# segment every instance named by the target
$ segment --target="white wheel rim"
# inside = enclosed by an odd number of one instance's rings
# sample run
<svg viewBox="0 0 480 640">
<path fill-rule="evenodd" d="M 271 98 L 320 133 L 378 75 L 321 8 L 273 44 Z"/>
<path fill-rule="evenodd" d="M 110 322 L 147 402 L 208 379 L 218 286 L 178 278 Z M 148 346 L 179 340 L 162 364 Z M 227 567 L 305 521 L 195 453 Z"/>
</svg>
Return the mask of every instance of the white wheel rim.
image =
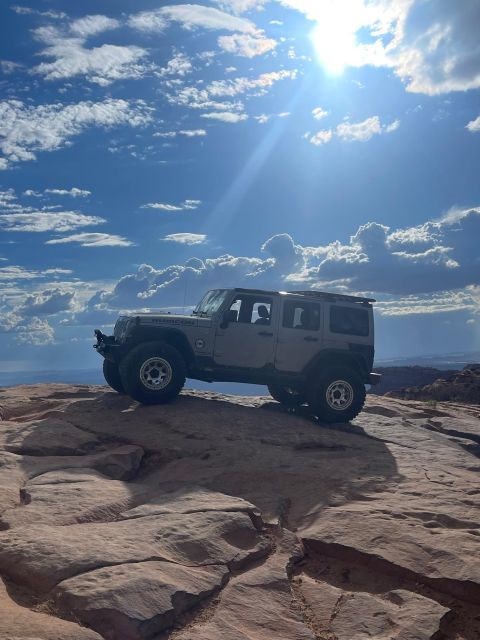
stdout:
<svg viewBox="0 0 480 640">
<path fill-rule="evenodd" d="M 326 400 L 329 407 L 334 410 L 339 411 L 344 411 L 352 404 L 354 396 L 353 388 L 346 380 L 338 380 L 331 383 L 327 389 L 326 394 Z"/>
<path fill-rule="evenodd" d="M 139 375 L 141 383 L 149 390 L 157 391 L 165 388 L 170 382 L 172 378 L 172 368 L 168 361 L 159 357 L 152 357 L 145 361 L 141 367 Z"/>
</svg>

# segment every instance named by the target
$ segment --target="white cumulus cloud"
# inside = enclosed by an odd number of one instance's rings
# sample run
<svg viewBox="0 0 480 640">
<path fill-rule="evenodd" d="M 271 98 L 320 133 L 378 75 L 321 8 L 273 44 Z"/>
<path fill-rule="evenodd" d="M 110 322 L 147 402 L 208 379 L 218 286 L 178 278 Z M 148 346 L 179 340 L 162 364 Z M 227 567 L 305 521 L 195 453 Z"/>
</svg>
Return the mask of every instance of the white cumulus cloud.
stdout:
<svg viewBox="0 0 480 640">
<path fill-rule="evenodd" d="M 469 122 L 466 126 L 466 127 L 469 131 L 473 133 L 478 132 L 480 131 L 480 116 L 477 117 L 477 118 Z"/>
<path fill-rule="evenodd" d="M 324 118 L 328 116 L 329 112 L 325 110 L 321 107 L 317 107 L 312 110 L 312 114 L 315 119 L 319 120 Z"/>
<path fill-rule="evenodd" d="M 15 310 L 20 314 L 24 316 L 31 316 L 54 315 L 60 312 L 72 310 L 75 293 L 73 290 L 67 290 L 60 288 L 53 289 L 48 289 L 32 294 L 27 295 L 22 304 Z"/>
<path fill-rule="evenodd" d="M 331 130 L 320 130 L 309 138 L 310 143 L 316 146 L 322 145 L 327 143 L 331 141 L 333 134 Z"/>
</svg>

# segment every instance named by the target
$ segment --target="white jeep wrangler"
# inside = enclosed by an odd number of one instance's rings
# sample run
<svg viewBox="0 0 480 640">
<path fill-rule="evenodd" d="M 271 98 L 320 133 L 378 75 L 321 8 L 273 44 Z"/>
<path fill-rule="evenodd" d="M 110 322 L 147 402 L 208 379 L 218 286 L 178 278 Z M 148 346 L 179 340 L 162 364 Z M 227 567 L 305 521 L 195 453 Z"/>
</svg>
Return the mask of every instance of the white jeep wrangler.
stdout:
<svg viewBox="0 0 480 640">
<path fill-rule="evenodd" d="M 374 331 L 372 299 L 313 291 L 281 292 L 237 288 L 211 290 L 206 293 L 191 315 L 178 315 L 167 313 L 138 313 L 120 316 L 115 325 L 113 337 L 96 330 L 97 344 L 93 346 L 104 358 L 103 370 L 107 384 L 120 393 L 125 393 L 145 404 L 165 403 L 178 395 L 187 377 L 208 382 L 229 381 L 267 385 L 272 397 L 290 408 L 308 403 L 313 413 L 326 422 L 345 422 L 355 417 L 362 409 L 365 399 L 365 384 L 377 384 L 381 376 L 371 373 L 374 356 Z"/>
</svg>

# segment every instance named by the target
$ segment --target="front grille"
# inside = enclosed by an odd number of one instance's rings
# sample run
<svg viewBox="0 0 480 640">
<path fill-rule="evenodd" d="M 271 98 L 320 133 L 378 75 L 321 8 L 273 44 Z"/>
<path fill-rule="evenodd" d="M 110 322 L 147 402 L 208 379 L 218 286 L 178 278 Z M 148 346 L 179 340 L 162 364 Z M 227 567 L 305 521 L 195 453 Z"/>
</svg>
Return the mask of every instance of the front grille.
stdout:
<svg viewBox="0 0 480 640">
<path fill-rule="evenodd" d="M 116 342 L 122 342 L 124 338 L 127 325 L 129 317 L 120 317 L 117 321 L 114 328 L 114 337 Z"/>
</svg>

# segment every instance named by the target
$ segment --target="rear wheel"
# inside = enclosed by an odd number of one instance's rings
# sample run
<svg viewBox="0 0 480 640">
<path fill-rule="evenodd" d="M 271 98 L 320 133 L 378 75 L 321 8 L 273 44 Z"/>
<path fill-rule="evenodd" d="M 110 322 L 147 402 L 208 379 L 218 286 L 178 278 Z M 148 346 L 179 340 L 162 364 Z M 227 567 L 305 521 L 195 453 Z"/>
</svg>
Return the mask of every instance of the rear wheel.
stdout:
<svg viewBox="0 0 480 640">
<path fill-rule="evenodd" d="M 108 385 L 114 390 L 121 394 L 125 393 L 119 370 L 118 365 L 114 362 L 104 359 L 103 364 L 103 371 L 104 377 Z"/>
<path fill-rule="evenodd" d="M 306 397 L 304 393 L 296 389 L 276 384 L 271 384 L 267 386 L 270 394 L 275 400 L 288 407 L 297 407 L 306 402 Z"/>
<path fill-rule="evenodd" d="M 178 395 L 185 383 L 186 369 L 184 358 L 176 348 L 164 342 L 154 342 L 137 346 L 123 359 L 120 365 L 121 378 L 126 392 L 134 399 L 144 404 L 162 404 L 168 402 Z"/>
<path fill-rule="evenodd" d="M 365 386 L 359 375 L 354 371 L 342 367 L 338 367 L 322 372 L 310 383 L 308 391 L 308 401 L 313 413 L 323 421 L 329 423 L 342 423 L 350 421 L 358 415 L 362 409 L 365 402 L 366 395 Z"/>
</svg>

